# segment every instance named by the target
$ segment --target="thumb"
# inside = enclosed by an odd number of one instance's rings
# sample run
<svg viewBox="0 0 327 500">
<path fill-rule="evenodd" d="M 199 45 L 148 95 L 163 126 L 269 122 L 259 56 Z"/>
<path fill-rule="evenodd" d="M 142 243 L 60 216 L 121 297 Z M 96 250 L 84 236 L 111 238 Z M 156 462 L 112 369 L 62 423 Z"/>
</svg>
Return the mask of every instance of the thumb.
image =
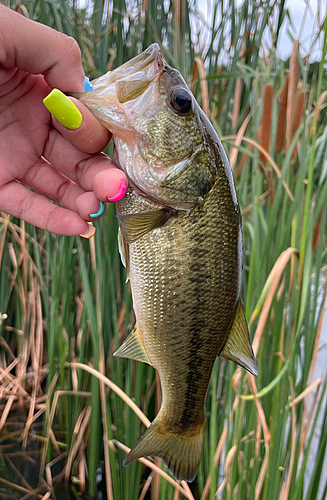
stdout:
<svg viewBox="0 0 327 500">
<path fill-rule="evenodd" d="M 85 75 L 82 66 L 81 52 L 77 43 L 74 39 L 42 24 L 32 21 L 0 4 L 0 38 L 1 42 L 0 65 L 6 68 L 12 68 L 17 67 L 21 70 L 34 74 L 43 74 L 48 85 L 52 88 L 59 88 L 64 92 L 79 92 L 84 91 L 83 83 Z"/>
</svg>

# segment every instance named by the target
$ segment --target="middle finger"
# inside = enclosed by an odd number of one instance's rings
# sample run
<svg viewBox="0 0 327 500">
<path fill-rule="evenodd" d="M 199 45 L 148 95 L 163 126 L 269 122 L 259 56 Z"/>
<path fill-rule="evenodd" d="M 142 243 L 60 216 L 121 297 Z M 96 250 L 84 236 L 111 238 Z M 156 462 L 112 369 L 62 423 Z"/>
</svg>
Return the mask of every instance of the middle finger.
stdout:
<svg viewBox="0 0 327 500">
<path fill-rule="evenodd" d="M 92 155 L 82 152 L 64 138 L 56 129 L 52 128 L 49 133 L 48 139 L 45 145 L 43 156 L 57 169 L 74 182 L 80 185 L 84 190 L 89 191 L 93 190 L 97 198 L 103 201 L 117 197 L 122 188 L 122 180 L 127 186 L 127 180 L 125 175 L 113 162 L 108 156 L 102 153 Z"/>
<path fill-rule="evenodd" d="M 80 186 L 61 173 L 43 158 L 37 160 L 33 166 L 29 170 L 24 177 L 19 179 L 20 182 L 63 207 L 72 211 L 79 213 L 82 218 L 89 221 L 94 220 L 94 217 L 90 217 L 90 214 L 96 214 L 99 210 L 99 201 L 92 191 L 87 192 Z"/>
</svg>

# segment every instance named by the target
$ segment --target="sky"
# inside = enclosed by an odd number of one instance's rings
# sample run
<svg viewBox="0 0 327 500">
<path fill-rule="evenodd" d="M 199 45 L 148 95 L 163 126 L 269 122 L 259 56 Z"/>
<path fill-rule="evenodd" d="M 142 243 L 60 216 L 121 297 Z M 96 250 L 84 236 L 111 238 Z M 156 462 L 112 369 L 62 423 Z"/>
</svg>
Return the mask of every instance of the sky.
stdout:
<svg viewBox="0 0 327 500">
<path fill-rule="evenodd" d="M 326 8 L 327 4 L 326 0 L 321 1 L 315 0 L 310 0 L 306 2 L 303 0 L 287 0 L 286 5 L 290 12 L 294 27 L 293 35 L 295 33 L 296 38 L 300 37 L 301 46 L 302 44 L 303 55 L 308 52 L 310 47 L 312 38 L 318 31 L 317 12 L 318 6 L 322 15 L 320 22 L 322 22 L 326 13 Z M 292 49 L 292 43 L 289 36 L 287 34 L 285 25 L 284 25 L 280 41 L 279 52 L 282 57 L 285 58 L 289 57 Z M 321 49 L 323 41 L 322 36 L 317 44 L 317 48 L 312 55 L 312 60 L 319 59 L 321 58 Z M 308 9 L 306 9 L 306 4 L 310 5 Z M 306 17 L 304 18 L 305 10 L 306 12 Z"/>
<path fill-rule="evenodd" d="M 289 9 L 293 25 L 291 28 L 288 21 L 284 21 L 279 40 L 278 55 L 284 59 L 288 58 L 292 52 L 293 44 L 291 39 L 287 32 L 288 27 L 294 39 L 300 38 L 300 49 L 303 56 L 307 55 L 313 37 L 317 32 L 317 11 L 319 10 L 321 14 L 320 24 L 322 22 L 327 10 L 327 0 L 286 0 L 285 4 L 285 8 Z M 210 21 L 209 17 L 212 10 L 212 6 L 215 0 L 196 0 L 199 10 L 202 12 L 205 19 Z M 311 53 L 310 60 L 321 60 L 321 49 L 323 41 L 323 36 L 321 36 L 319 42 L 316 46 L 314 53 Z M 88 0 L 78 0 L 80 6 L 83 7 L 88 4 Z M 240 6 L 244 0 L 235 0 L 237 6 Z"/>
<path fill-rule="evenodd" d="M 320 23 L 324 18 L 327 7 L 327 0 L 286 0 L 285 7 L 289 9 L 293 25 L 292 29 L 287 22 L 284 22 L 281 32 L 280 41 L 278 49 L 278 54 L 284 59 L 288 58 L 291 53 L 293 45 L 290 37 L 287 33 L 287 27 L 289 27 L 295 39 L 299 37 L 302 47 L 302 55 L 307 55 L 312 37 L 317 31 L 317 19 L 316 17 L 318 6 L 321 13 Z M 208 19 L 208 12 L 210 12 L 213 0 L 197 0 L 198 7 L 202 12 L 205 18 Z M 311 60 L 321 59 L 322 36 L 316 48 L 311 56 Z M 236 0 L 236 5 L 241 5 L 244 0 Z M 303 17 L 306 11 L 305 18 Z"/>
</svg>

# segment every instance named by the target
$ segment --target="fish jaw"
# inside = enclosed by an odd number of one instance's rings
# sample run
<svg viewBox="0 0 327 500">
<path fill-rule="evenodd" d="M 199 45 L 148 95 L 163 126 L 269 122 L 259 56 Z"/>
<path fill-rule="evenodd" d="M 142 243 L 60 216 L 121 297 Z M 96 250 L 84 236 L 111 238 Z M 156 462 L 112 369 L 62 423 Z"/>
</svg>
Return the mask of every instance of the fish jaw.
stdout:
<svg viewBox="0 0 327 500">
<path fill-rule="evenodd" d="M 149 46 L 144 52 L 117 68 L 92 81 L 93 90 L 85 93 L 75 95 L 83 104 L 87 106 L 103 125 L 107 128 L 117 137 L 130 142 L 135 134 L 133 123 L 138 116 L 145 113 L 148 108 L 152 109 L 160 98 L 158 90 L 158 81 L 163 71 L 164 61 L 160 51 L 159 45 L 155 43 Z"/>
<path fill-rule="evenodd" d="M 218 136 L 205 120 L 205 116 L 180 73 L 166 63 L 157 44 L 153 44 L 144 52 L 127 63 L 92 82 L 94 90 L 76 96 L 86 105 L 104 126 L 112 132 L 118 155 L 118 164 L 129 179 L 129 184 L 145 195 L 159 203 L 180 210 L 190 210 L 196 206 L 202 204 L 207 193 L 213 185 L 217 172 L 217 163 L 221 164 Z M 185 98 L 189 106 L 186 112 L 175 109 L 179 98 Z"/>
<path fill-rule="evenodd" d="M 139 73 L 141 77 L 141 72 L 145 76 L 151 77 L 153 70 L 152 63 L 156 61 L 159 63 L 163 60 L 159 46 L 157 43 L 153 43 L 143 52 L 125 63 L 124 64 L 92 81 L 92 85 L 95 90 L 104 88 L 110 84 L 118 81 L 127 79 L 129 77 Z"/>
</svg>

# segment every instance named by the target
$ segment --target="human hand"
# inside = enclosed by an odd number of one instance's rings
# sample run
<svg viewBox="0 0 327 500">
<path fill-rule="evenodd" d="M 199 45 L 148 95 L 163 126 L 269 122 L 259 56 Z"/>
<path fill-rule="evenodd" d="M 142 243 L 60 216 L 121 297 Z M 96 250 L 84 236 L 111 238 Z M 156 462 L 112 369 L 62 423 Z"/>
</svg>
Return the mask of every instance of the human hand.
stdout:
<svg viewBox="0 0 327 500">
<path fill-rule="evenodd" d="M 95 220 L 89 215 L 99 213 L 99 200 L 106 201 L 123 196 L 127 182 L 125 174 L 117 168 L 110 158 L 100 152 L 110 141 L 110 134 L 80 102 L 71 98 L 78 110 L 73 106 L 72 121 L 69 125 L 79 127 L 72 130 L 60 124 L 45 108 L 43 100 L 54 87 L 64 92 L 83 92 L 84 74 L 79 47 L 73 39 L 41 24 L 32 21 L 0 4 L 0 210 L 54 233 L 68 236 L 87 233 L 89 227 L 86 221 Z"/>
</svg>

